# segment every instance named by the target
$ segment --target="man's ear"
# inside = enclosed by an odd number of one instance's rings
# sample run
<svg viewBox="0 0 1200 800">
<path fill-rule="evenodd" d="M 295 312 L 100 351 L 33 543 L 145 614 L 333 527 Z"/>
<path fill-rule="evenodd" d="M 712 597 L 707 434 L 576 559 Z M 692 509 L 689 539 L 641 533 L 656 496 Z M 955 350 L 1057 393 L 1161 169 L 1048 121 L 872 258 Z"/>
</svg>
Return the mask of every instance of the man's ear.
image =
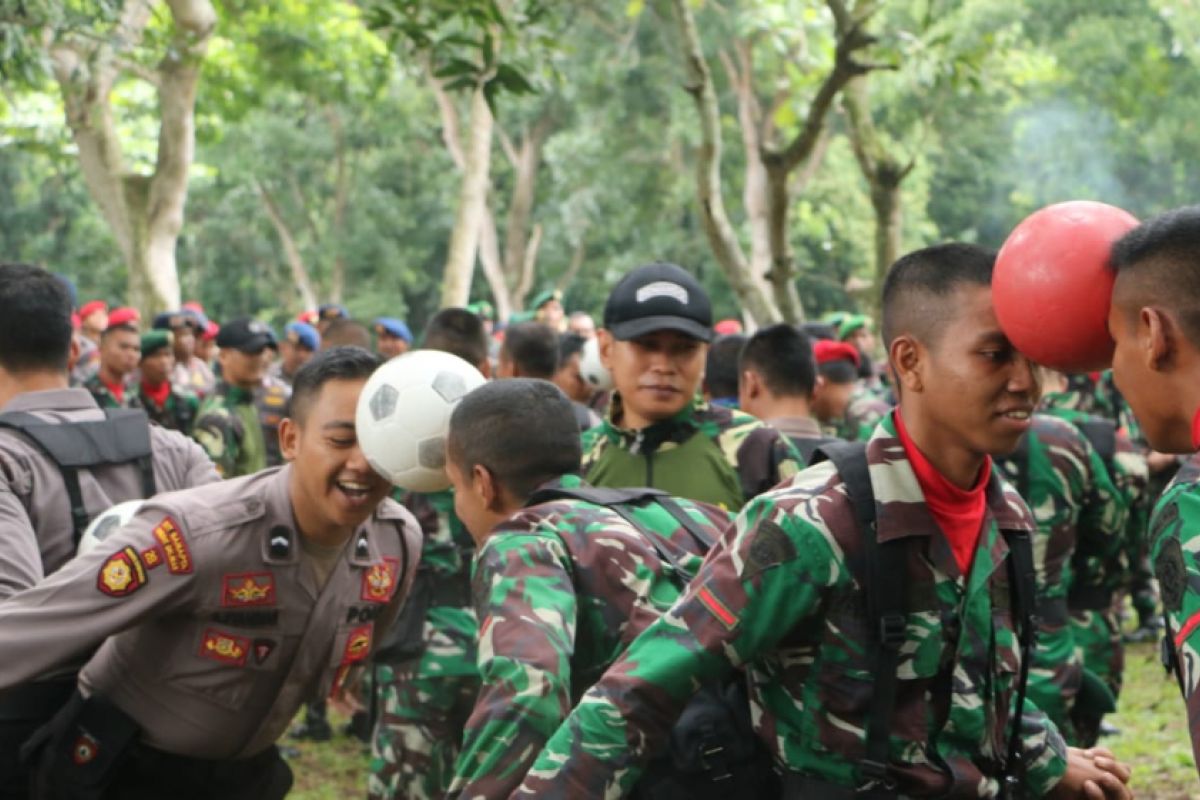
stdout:
<svg viewBox="0 0 1200 800">
<path fill-rule="evenodd" d="M 472 486 L 477 493 L 485 508 L 491 511 L 500 511 L 503 507 L 502 489 L 489 469 L 480 464 L 475 464 L 472 468 Z"/>
<path fill-rule="evenodd" d="M 917 392 L 923 391 L 923 385 L 922 370 L 927 353 L 921 343 L 906 333 L 895 338 L 890 344 L 888 349 L 890 362 L 897 377 L 898 383 L 905 389 Z"/>
<path fill-rule="evenodd" d="M 1179 327 L 1170 314 L 1158 308 L 1144 307 L 1139 311 L 1139 325 L 1138 336 L 1146 368 L 1152 371 L 1162 372 L 1169 366 L 1175 356 L 1178 345 Z"/>
<path fill-rule="evenodd" d="M 290 462 L 296 458 L 298 449 L 299 427 L 295 420 L 289 417 L 283 417 L 278 427 L 278 436 L 281 453 L 285 460 Z"/>
<path fill-rule="evenodd" d="M 612 335 L 608 330 L 602 328 L 597 331 L 598 349 L 601 362 L 604 367 L 611 372 L 612 368 L 611 359 L 615 340 Z"/>
</svg>

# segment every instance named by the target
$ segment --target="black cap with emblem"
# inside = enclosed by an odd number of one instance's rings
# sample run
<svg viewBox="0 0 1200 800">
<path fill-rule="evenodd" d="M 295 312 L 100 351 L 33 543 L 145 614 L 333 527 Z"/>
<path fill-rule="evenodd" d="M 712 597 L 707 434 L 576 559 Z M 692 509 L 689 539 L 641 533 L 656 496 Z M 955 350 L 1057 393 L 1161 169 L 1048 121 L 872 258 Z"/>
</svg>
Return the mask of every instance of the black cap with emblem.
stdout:
<svg viewBox="0 0 1200 800">
<path fill-rule="evenodd" d="M 624 276 L 613 289 L 606 303 L 603 320 L 604 327 L 618 340 L 632 339 L 660 330 L 674 330 L 704 342 L 709 342 L 713 339 L 711 302 L 706 292 L 692 275 L 681 267 L 668 263 L 653 263 L 636 268 Z"/>
<path fill-rule="evenodd" d="M 277 341 L 273 331 L 265 323 L 243 316 L 222 325 L 216 339 L 217 347 L 235 349 L 245 353 L 252 354 L 261 353 L 266 347 L 277 347 Z"/>
</svg>

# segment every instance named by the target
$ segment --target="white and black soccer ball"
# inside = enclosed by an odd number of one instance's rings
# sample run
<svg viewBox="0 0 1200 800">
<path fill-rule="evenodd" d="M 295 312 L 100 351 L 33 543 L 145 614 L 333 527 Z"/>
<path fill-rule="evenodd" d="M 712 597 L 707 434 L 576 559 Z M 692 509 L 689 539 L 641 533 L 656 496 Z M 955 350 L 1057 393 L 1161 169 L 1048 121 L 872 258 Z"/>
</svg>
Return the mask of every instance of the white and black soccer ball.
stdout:
<svg viewBox="0 0 1200 800">
<path fill-rule="evenodd" d="M 603 365 L 600 358 L 598 338 L 592 337 L 584 345 L 580 358 L 580 373 L 584 380 L 597 391 L 607 391 L 614 388 L 611 374 Z"/>
<path fill-rule="evenodd" d="M 431 492 L 448 488 L 450 484 L 445 472 L 445 441 L 453 408 L 463 396 L 487 381 L 479 370 L 459 357 L 442 351 L 416 350 L 389 360 L 372 375 L 362 391 L 356 411 L 356 429 L 361 448 L 373 469 L 395 485 L 410 491 Z"/>
<path fill-rule="evenodd" d="M 114 532 L 132 520 L 143 504 L 144 500 L 139 499 L 127 501 L 114 505 L 94 518 L 85 530 L 77 547 L 77 555 L 83 555 L 96 549 Z"/>
</svg>

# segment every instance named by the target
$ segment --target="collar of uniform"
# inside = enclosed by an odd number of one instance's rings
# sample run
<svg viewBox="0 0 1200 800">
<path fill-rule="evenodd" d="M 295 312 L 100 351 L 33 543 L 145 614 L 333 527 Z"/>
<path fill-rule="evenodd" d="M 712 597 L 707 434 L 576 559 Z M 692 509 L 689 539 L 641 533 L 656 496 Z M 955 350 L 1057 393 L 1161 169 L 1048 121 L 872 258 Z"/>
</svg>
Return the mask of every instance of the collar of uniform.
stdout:
<svg viewBox="0 0 1200 800">
<path fill-rule="evenodd" d="M 221 394 L 227 398 L 232 404 L 252 404 L 254 393 L 250 390 L 244 389 L 222 381 L 217 389 L 217 393 Z"/>
<path fill-rule="evenodd" d="M 683 442 L 699 429 L 701 421 L 715 412 L 709 404 L 700 399 L 695 399 L 670 418 L 657 422 L 642 429 L 621 428 L 615 421 L 621 414 L 623 405 L 620 395 L 614 391 L 607 415 L 602 423 L 605 436 L 612 442 L 629 449 L 640 441 L 644 449 L 654 450 L 664 442 Z"/>
<path fill-rule="evenodd" d="M 293 467 L 289 463 L 278 470 L 271 479 L 261 499 L 266 505 L 265 520 L 286 520 L 290 524 L 276 523 L 263 532 L 262 556 L 266 564 L 276 565 L 297 563 L 299 559 L 299 533 L 296 526 L 289 491 L 290 478 Z"/>
<path fill-rule="evenodd" d="M 98 409 L 99 407 L 91 393 L 81 388 L 65 388 L 21 393 L 12 398 L 0 411 L 7 412 L 14 411 L 66 411 L 90 409 Z"/>
<path fill-rule="evenodd" d="M 896 431 L 892 413 L 882 419 L 867 445 L 867 456 L 872 486 L 878 510 L 877 533 L 880 542 L 913 536 L 932 536 L 940 531 L 928 509 L 919 483 Z M 1034 524 L 1024 503 L 1012 488 L 1003 481 L 997 471 L 993 469 L 985 491 L 988 516 L 1000 529 L 1033 532 Z M 895 513 L 886 513 L 892 504 L 896 507 Z"/>
</svg>

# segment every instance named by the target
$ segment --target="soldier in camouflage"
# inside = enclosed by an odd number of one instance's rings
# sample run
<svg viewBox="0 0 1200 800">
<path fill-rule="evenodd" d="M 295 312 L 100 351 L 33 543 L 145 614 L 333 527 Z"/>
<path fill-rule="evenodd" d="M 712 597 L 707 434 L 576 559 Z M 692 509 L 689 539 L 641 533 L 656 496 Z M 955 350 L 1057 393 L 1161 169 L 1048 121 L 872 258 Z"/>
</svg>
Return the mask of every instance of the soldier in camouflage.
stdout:
<svg viewBox="0 0 1200 800">
<path fill-rule="evenodd" d="M 189 434 L 197 415 L 200 400 L 193 394 L 185 393 L 172 385 L 171 378 L 174 365 L 174 358 L 171 332 L 164 330 L 151 330 L 141 336 L 140 379 L 137 392 L 138 402 L 153 422 L 165 428 Z"/>
<path fill-rule="evenodd" d="M 1103 420 L 1097 429 L 1111 431 L 1113 452 L 1103 460 L 1121 504 L 1127 509 L 1126 520 L 1120 535 L 1120 547 L 1115 550 L 1108 546 L 1106 537 L 1080 535 L 1073 558 L 1067 600 L 1073 638 L 1085 670 L 1100 680 L 1115 700 L 1120 695 L 1124 665 L 1124 644 L 1120 628 L 1119 613 L 1123 599 L 1120 590 L 1130 582 L 1132 566 L 1142 559 L 1148 514 L 1147 493 L 1148 470 L 1145 456 L 1111 420 Z M 1076 426 L 1080 431 L 1096 431 L 1099 418 L 1080 411 L 1064 375 L 1043 368 L 1043 393 L 1041 408 L 1045 413 Z M 1103 712 L 1085 695 L 1072 711 L 1076 741 L 1087 744 L 1094 740 Z"/>
<path fill-rule="evenodd" d="M 261 388 L 266 365 L 263 353 L 274 341 L 274 336 L 265 324 L 248 318 L 239 318 L 223 326 L 217 338 L 222 376 L 216 388 L 201 404 L 192 433 L 225 478 L 251 474 L 267 467 L 267 447 L 259 410 L 255 404 L 255 394 Z"/>
<path fill-rule="evenodd" d="M 1116 344 L 1113 359 L 1114 380 L 1136 416 L 1149 446 L 1161 453 L 1192 454 L 1156 503 L 1150 522 L 1151 559 L 1160 587 L 1166 623 L 1163 653 L 1182 690 L 1195 762 L 1200 766 L 1200 569 L 1200 458 L 1196 454 L 1200 449 L 1200 326 L 1200 206 L 1172 210 L 1143 223 L 1114 244 L 1109 263 L 1116 274 L 1108 325 Z"/>
<path fill-rule="evenodd" d="M 1108 564 L 1116 560 L 1122 549 L 1122 538 L 1128 510 L 1125 496 L 1116 488 L 1103 461 L 1084 435 L 1071 423 L 1045 414 L 1036 414 L 1031 428 L 1013 454 L 999 461 L 1006 474 L 1031 510 L 1036 524 L 1033 549 L 1037 576 L 1038 633 L 1029 676 L 1028 695 L 1073 744 L 1082 738 L 1094 745 L 1099 716 L 1087 728 L 1094 733 L 1075 732 L 1072 720 L 1077 698 L 1084 687 L 1084 662 L 1069 609 L 1068 590 L 1089 579 L 1094 570 L 1084 569 L 1082 574 L 1073 574 L 1076 567 L 1094 562 Z"/>
<path fill-rule="evenodd" d="M 879 543 L 905 541 L 907 620 L 900 633 L 892 713 L 872 720 L 872 700 L 877 681 L 873 625 L 865 609 L 871 590 L 860 571 L 865 541 L 844 481 L 834 464 L 818 464 L 747 506 L 680 600 L 640 636 L 586 695 L 544 748 L 516 796 L 548 798 L 616 795 L 629 787 L 697 683 L 743 665 L 750 674 L 755 728 L 784 775 L 786 797 L 999 797 L 1009 775 L 1032 797 L 1127 796 L 1128 769 L 1102 750 L 1069 750 L 1054 726 L 1029 699 L 1012 719 L 1021 658 L 1010 602 L 1008 539 L 1033 529 L 1033 520 L 1019 496 L 992 471 L 988 454 L 1010 452 L 1028 428 L 1038 389 L 1031 365 L 1007 343 L 992 311 L 990 283 L 994 254 L 969 245 L 944 245 L 909 254 L 892 266 L 884 286 L 884 331 L 901 398 L 899 410 L 883 421 L 865 447 Z M 867 729 L 885 726 L 885 763 L 866 764 Z M 1008 758 L 1011 725 L 1019 723 L 1016 760 Z"/>
<path fill-rule="evenodd" d="M 99 368 L 84 381 L 83 387 L 89 391 L 101 408 L 138 408 L 137 389 L 131 377 L 138 367 L 140 348 L 138 325 L 139 315 L 135 308 L 124 307 L 115 309 L 109 314 L 108 324 L 101 336 L 99 348 Z"/>
<path fill-rule="evenodd" d="M 442 798 L 449 787 L 462 739 L 462 733 L 479 687 L 476 653 L 477 625 L 470 595 L 470 572 L 475 544 L 455 514 L 452 490 L 426 494 L 408 493 L 400 498 L 420 521 L 424 536 L 420 569 L 410 602 L 397 626 L 397 638 L 405 644 L 395 648 L 396 654 L 380 662 L 375 675 L 380 717 L 373 736 L 369 786 L 371 800 Z M 481 318 L 464 308 L 451 308 L 441 310 L 429 320 L 421 338 L 426 348 L 451 353 L 476 366 L 485 376 L 489 374 L 488 341 Z"/>
<path fill-rule="evenodd" d="M 637 634 L 669 607 L 700 563 L 709 542 L 716 541 L 730 516 L 716 507 L 667 499 L 691 519 L 696 533 L 688 530 L 658 501 L 625 507 L 629 519 L 613 508 L 555 494 L 562 488 L 578 488 L 579 442 L 570 401 L 553 385 L 540 380 L 517 379 L 483 386 L 463 399 L 453 415 L 447 451 L 456 504 L 479 548 L 473 579 L 475 606 L 481 622 L 478 664 L 483 685 L 467 725 L 451 796 L 505 798 L 519 785 L 535 756 L 586 689 Z"/>
<path fill-rule="evenodd" d="M 732 510 L 799 470 L 799 455 L 787 438 L 749 415 L 696 399 L 713 328 L 710 300 L 695 278 L 677 265 L 657 263 L 639 267 L 622 278 L 610 294 L 604 311 L 604 327 L 598 334 L 601 360 L 612 375 L 616 389 L 606 419 L 598 426 L 584 433 L 582 474 L 591 485 L 609 487 L 646 486 Z"/>
<path fill-rule="evenodd" d="M 806 333 L 794 326 L 782 323 L 757 330 L 747 341 L 740 354 L 738 366 L 738 402 L 742 410 L 757 417 L 789 438 L 805 464 L 815 448 L 829 439 L 823 435 L 819 421 L 812 414 L 812 402 L 817 380 L 812 344 Z"/>
</svg>

